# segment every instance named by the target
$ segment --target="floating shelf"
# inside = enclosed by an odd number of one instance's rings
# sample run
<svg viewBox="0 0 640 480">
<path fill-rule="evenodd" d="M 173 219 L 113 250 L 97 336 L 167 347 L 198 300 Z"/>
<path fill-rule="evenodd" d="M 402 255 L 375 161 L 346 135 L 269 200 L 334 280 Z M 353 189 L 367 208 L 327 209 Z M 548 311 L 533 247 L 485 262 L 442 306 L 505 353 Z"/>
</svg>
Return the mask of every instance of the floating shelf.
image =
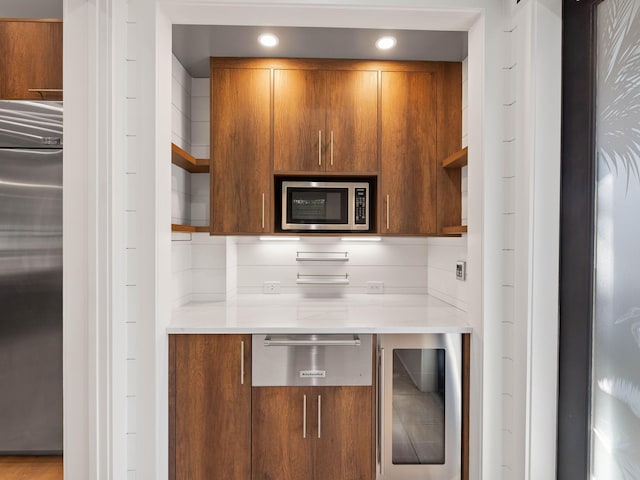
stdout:
<svg viewBox="0 0 640 480">
<path fill-rule="evenodd" d="M 459 168 L 463 167 L 467 165 L 467 159 L 468 147 L 464 147 L 464 148 L 456 152 L 448 157 L 441 163 L 444 168 Z"/>
<path fill-rule="evenodd" d="M 171 224 L 171 232 L 182 232 L 191 233 L 200 232 L 204 232 L 209 233 L 209 226 L 195 226 L 179 224 Z"/>
<path fill-rule="evenodd" d="M 467 226 L 465 225 L 459 225 L 457 226 L 449 226 L 443 227 L 443 233 L 446 234 L 456 234 L 467 233 Z"/>
<path fill-rule="evenodd" d="M 209 173 L 209 159 L 197 159 L 187 152 L 173 143 L 171 145 L 172 163 L 192 173 Z"/>
</svg>

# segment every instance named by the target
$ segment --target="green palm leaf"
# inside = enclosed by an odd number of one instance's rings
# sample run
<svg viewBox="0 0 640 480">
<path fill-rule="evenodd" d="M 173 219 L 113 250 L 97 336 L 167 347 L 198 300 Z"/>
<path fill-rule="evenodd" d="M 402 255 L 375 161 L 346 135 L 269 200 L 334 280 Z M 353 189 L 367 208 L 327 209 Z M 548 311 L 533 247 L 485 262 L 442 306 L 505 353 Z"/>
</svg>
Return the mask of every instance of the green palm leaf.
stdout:
<svg viewBox="0 0 640 480">
<path fill-rule="evenodd" d="M 627 176 L 627 187 L 632 176 L 640 182 L 640 0 L 606 0 L 598 6 L 598 76 L 597 117 L 598 127 L 597 150 L 598 158 L 606 163 L 610 170 L 619 173 L 619 169 L 623 168 Z"/>
</svg>

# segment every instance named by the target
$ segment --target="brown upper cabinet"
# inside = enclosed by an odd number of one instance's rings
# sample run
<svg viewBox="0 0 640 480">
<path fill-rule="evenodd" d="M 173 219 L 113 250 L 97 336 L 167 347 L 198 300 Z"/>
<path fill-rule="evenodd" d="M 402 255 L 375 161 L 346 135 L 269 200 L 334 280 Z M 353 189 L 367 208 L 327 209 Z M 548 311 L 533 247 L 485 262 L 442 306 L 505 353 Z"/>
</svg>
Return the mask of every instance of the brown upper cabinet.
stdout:
<svg viewBox="0 0 640 480">
<path fill-rule="evenodd" d="M 461 209 L 461 182 L 460 169 L 447 169 L 442 166 L 442 160 L 459 149 L 461 143 L 462 89 L 461 64 L 453 62 L 396 62 L 381 72 L 381 114 L 380 233 L 392 235 L 438 235 L 446 233 L 443 226 L 460 225 Z"/>
<path fill-rule="evenodd" d="M 382 139 L 381 144 L 382 152 L 381 191 L 384 203 L 381 233 L 390 234 L 436 234 L 437 190 L 436 182 L 437 152 L 437 82 L 436 75 L 431 72 L 382 72 L 381 84 L 382 88 Z"/>
<path fill-rule="evenodd" d="M 296 68 L 286 69 L 276 68 L 274 72 L 274 171 L 282 172 L 376 173 L 378 169 L 377 115 L 378 79 L 377 70 L 323 70 Z"/>
<path fill-rule="evenodd" d="M 211 76 L 212 93 L 211 98 L 211 194 L 210 225 L 212 234 L 259 234 L 271 231 L 272 182 L 271 177 L 271 107 L 270 70 L 263 68 L 215 68 L 212 61 Z"/>
<path fill-rule="evenodd" d="M 273 232 L 275 176 L 318 175 L 370 176 L 378 179 L 375 204 L 377 233 L 384 235 L 440 235 L 461 231 L 461 168 L 445 168 L 441 162 L 461 148 L 462 112 L 462 68 L 460 62 L 417 62 L 342 60 L 211 58 L 211 234 L 260 234 Z"/>
<path fill-rule="evenodd" d="M 62 31 L 63 25 L 61 20 L 32 20 L 13 19 L 0 21 L 0 99 L 9 100 L 62 100 Z"/>
</svg>

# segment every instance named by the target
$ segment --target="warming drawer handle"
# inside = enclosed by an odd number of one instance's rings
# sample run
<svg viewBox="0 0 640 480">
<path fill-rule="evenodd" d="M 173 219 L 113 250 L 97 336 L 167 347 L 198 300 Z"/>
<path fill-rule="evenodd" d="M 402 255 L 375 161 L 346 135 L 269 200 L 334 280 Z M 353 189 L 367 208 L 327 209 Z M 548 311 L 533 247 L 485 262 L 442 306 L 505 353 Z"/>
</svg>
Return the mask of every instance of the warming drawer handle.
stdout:
<svg viewBox="0 0 640 480">
<path fill-rule="evenodd" d="M 361 346 L 361 341 L 358 335 L 353 335 L 353 339 L 347 339 L 343 340 L 335 339 L 308 339 L 310 340 L 301 339 L 297 340 L 293 339 L 272 339 L 271 335 L 266 335 L 264 341 L 264 346 Z"/>
</svg>

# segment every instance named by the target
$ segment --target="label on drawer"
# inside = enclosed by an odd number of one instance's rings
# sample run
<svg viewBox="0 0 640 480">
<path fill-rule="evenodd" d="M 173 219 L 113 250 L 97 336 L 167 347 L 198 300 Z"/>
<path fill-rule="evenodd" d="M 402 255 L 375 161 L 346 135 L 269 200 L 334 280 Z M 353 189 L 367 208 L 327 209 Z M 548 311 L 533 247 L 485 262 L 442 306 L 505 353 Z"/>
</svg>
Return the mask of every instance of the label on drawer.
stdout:
<svg viewBox="0 0 640 480">
<path fill-rule="evenodd" d="M 301 370 L 300 373 L 300 378 L 325 378 L 326 376 L 326 371 L 324 370 Z"/>
</svg>

